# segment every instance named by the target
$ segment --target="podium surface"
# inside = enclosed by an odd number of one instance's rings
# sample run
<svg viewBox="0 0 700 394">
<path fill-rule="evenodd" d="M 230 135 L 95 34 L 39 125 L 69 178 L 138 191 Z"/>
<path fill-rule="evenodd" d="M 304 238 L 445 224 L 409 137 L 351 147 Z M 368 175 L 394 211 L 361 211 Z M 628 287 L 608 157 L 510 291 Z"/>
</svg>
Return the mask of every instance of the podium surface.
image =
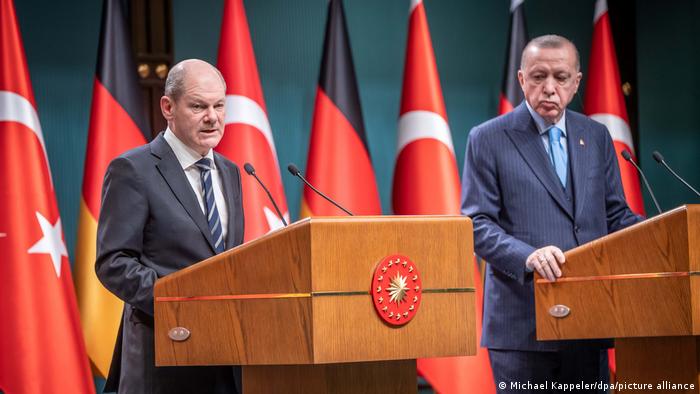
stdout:
<svg viewBox="0 0 700 394">
<path fill-rule="evenodd" d="M 244 392 L 276 390 L 267 380 L 283 381 L 286 392 L 299 385 L 299 392 L 322 391 L 356 381 L 361 391 L 415 391 L 415 363 L 414 358 L 473 355 L 476 351 L 475 298 L 471 265 L 473 261 L 472 226 L 468 218 L 456 216 L 379 216 L 375 217 L 311 218 L 298 222 L 158 280 L 155 287 L 155 322 L 156 366 L 203 365 L 244 365 Z M 383 321 L 374 307 L 372 281 L 377 264 L 388 256 L 401 255 L 420 274 L 420 302 L 411 321 L 398 327 Z M 411 275 L 405 281 L 413 289 Z"/>
<path fill-rule="evenodd" d="M 700 205 L 686 205 L 571 250 L 565 253 L 567 262 L 563 266 L 563 277 L 552 283 L 538 277 L 535 283 L 537 340 L 608 338 L 616 338 L 618 382 L 639 383 L 663 383 L 694 384 L 694 388 L 680 391 L 698 393 L 698 374 L 700 370 L 700 345 L 697 341 L 700 331 Z M 658 390 L 654 384 L 654 391 L 680 392 L 662 385 Z"/>
</svg>

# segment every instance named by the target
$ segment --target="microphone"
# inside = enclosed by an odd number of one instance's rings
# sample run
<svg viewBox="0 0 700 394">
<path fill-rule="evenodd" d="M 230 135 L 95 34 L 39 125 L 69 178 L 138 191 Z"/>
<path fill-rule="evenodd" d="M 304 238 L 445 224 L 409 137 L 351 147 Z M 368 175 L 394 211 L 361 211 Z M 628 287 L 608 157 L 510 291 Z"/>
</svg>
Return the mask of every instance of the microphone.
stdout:
<svg viewBox="0 0 700 394">
<path fill-rule="evenodd" d="M 700 197 L 700 193 L 694 188 L 689 184 L 674 171 L 670 168 L 664 160 L 664 158 L 658 151 L 654 151 L 652 155 L 655 161 L 662 165 L 673 175 L 681 182 L 687 187 Z"/>
<path fill-rule="evenodd" d="M 302 176 L 300 171 L 294 163 L 289 163 L 287 168 L 290 173 L 294 176 L 300 179 L 316 193 L 340 209 L 346 213 L 350 216 L 354 216 L 354 214 L 349 211 L 341 206 L 333 200 L 318 190 L 312 185 Z"/>
<path fill-rule="evenodd" d="M 268 189 L 266 187 L 256 174 L 254 167 L 250 163 L 246 162 L 244 165 L 244 169 L 248 175 L 253 176 L 261 186 L 267 194 L 268 198 L 272 203 L 276 211 L 278 216 L 281 220 L 285 227 L 288 225 L 279 208 Z"/>
<path fill-rule="evenodd" d="M 631 154 L 626 150 L 622 150 L 621 154 L 624 159 L 633 165 L 641 176 L 645 185 L 645 186 L 651 197 L 659 213 L 659 214 L 663 213 L 654 194 L 643 172 L 639 166 L 635 162 L 632 158 Z"/>
</svg>

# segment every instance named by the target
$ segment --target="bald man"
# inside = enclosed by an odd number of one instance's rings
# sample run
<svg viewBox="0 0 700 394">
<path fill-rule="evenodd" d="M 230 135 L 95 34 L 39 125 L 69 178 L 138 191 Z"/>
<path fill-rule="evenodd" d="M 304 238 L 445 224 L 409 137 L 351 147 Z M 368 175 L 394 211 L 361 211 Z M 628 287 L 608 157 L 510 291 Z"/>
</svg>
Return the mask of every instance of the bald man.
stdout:
<svg viewBox="0 0 700 394">
<path fill-rule="evenodd" d="M 160 106 L 168 125 L 152 142 L 124 153 L 109 164 L 104 180 L 101 211 L 98 224 L 96 273 L 102 284 L 124 302 L 123 319 L 105 390 L 123 393 L 234 393 L 240 388 L 240 369 L 236 367 L 156 367 L 154 360 L 154 308 L 153 291 L 155 280 L 243 243 L 244 223 L 239 169 L 235 164 L 213 151 L 223 136 L 225 111 L 225 81 L 217 69 L 204 61 L 191 59 L 177 64 L 169 72 Z"/>
</svg>

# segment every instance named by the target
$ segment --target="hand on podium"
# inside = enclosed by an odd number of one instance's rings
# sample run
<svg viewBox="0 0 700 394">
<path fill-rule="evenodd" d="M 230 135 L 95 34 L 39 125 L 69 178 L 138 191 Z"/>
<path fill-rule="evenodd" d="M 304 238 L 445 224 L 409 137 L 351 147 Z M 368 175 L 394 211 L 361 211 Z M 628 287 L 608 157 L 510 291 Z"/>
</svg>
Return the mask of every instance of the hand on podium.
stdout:
<svg viewBox="0 0 700 394">
<path fill-rule="evenodd" d="M 536 270 L 540 275 L 549 281 L 553 282 L 562 275 L 560 265 L 565 264 L 565 257 L 562 251 L 558 247 L 550 245 L 536 250 L 526 258 L 526 269 L 531 272 Z"/>
</svg>

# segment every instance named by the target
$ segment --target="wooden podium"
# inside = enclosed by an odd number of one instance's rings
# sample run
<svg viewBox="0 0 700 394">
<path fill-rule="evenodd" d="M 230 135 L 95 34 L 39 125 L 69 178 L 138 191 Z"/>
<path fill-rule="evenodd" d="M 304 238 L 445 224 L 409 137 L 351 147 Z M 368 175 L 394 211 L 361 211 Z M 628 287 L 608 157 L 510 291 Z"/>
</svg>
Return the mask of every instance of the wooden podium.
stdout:
<svg viewBox="0 0 700 394">
<path fill-rule="evenodd" d="M 472 272 L 473 250 L 472 225 L 470 219 L 457 216 L 379 216 L 371 217 L 315 218 L 303 220 L 158 280 L 155 286 L 155 326 L 156 366 L 243 365 L 244 393 L 378 392 L 401 393 L 416 392 L 415 358 L 474 355 L 476 351 L 475 326 L 475 297 Z M 422 281 L 422 299 L 413 319 L 403 326 L 391 326 L 380 318 L 374 306 L 371 287 L 376 265 L 388 255 L 403 254 L 415 264 Z"/>
<path fill-rule="evenodd" d="M 535 283 L 537 334 L 538 340 L 599 338 L 615 338 L 617 365 L 617 382 L 653 384 L 653 392 L 698 392 L 700 367 L 700 241 L 700 205 L 686 205 L 574 249 L 566 253 L 567 262 L 563 267 L 563 277 L 553 284 L 540 278 Z"/>
</svg>

